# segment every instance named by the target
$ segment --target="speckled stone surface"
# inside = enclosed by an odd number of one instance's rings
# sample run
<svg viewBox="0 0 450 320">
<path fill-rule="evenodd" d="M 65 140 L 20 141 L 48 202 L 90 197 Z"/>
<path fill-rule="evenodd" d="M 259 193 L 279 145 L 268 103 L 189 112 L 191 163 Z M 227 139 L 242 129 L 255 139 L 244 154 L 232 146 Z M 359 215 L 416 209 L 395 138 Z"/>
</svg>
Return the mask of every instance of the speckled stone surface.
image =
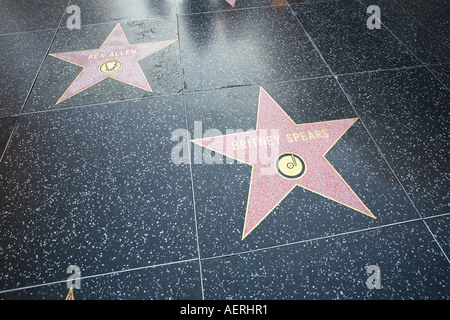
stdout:
<svg viewBox="0 0 450 320">
<path fill-rule="evenodd" d="M 449 27 L 449 21 L 448 17 L 450 13 L 447 0 L 431 0 L 427 1 L 417 0 L 395 0 L 398 4 L 423 26 L 442 41 L 448 46 L 450 45 L 450 36 L 448 31 Z"/>
<path fill-rule="evenodd" d="M 449 234 L 450 228 L 450 217 L 447 213 L 447 215 L 434 217 L 425 220 L 425 224 L 426 223 L 446 254 L 450 257 L 450 232 Z"/>
<path fill-rule="evenodd" d="M 185 125 L 182 95 L 140 101 L 102 105 L 93 107 L 35 114 L 19 118 L 16 133 L 11 140 L 0 167 L 1 198 L 0 202 L 1 256 L 3 263 L 0 280 L 0 288 L 7 289 L 61 280 L 61 274 L 70 264 L 79 266 L 85 276 L 143 266 L 193 258 L 197 255 L 191 185 L 188 165 L 175 165 L 170 159 L 172 144 L 169 137 L 171 132 Z"/>
<path fill-rule="evenodd" d="M 348 299 L 449 299 L 449 265 L 423 223 L 422 221 L 375 229 L 369 232 L 345 235 L 340 237 L 311 241 L 289 246 L 208 260 L 203 262 L 203 273 L 206 299 L 242 299 L 246 300 L 261 299 L 317 299 L 321 300 Z M 367 273 L 367 266 L 378 265 L 380 272 L 380 289 L 368 289 L 366 282 L 373 272 Z"/>
<path fill-rule="evenodd" d="M 371 30 L 367 28 L 366 21 L 369 16 L 366 12 L 367 7 L 355 0 L 313 2 L 298 4 L 292 4 L 291 6 L 301 23 L 317 46 L 323 57 L 332 70 L 336 74 L 391 68 L 420 65 L 419 61 L 387 30 L 382 28 Z"/>
<path fill-rule="evenodd" d="M 24 106 L 24 112 L 33 112 L 42 110 L 57 109 L 76 106 L 148 97 L 181 92 L 182 84 L 178 40 L 171 45 L 139 61 L 140 67 L 152 89 L 152 92 L 109 78 L 98 83 L 70 98 L 56 105 L 56 103 L 82 70 L 82 67 L 70 63 L 51 56 L 47 56 L 29 98 Z M 87 25 L 80 29 L 70 30 L 66 28 L 59 29 L 49 53 L 55 53 L 84 50 L 99 48 L 118 23 L 106 23 L 95 25 Z M 120 23 L 124 33 L 130 44 L 135 44 L 178 39 L 177 26 L 177 20 L 175 16 L 170 16 L 144 20 L 128 21 Z"/>
<path fill-rule="evenodd" d="M 80 289 L 74 289 L 74 300 L 183 300 L 185 299 L 196 300 L 201 299 L 201 294 L 199 268 L 198 260 L 189 262 L 177 263 L 168 265 L 158 266 L 104 275 L 96 277 L 80 278 Z M 12 291 L 4 294 L 0 294 L 0 299 L 9 300 L 63 300 L 69 292 L 66 281 L 58 283 L 34 287 L 29 289 L 24 290 Z M 66 273 L 62 269 L 59 275 L 61 279 L 65 279 L 71 275 Z M 80 277 L 84 277 L 83 272 Z"/>
<path fill-rule="evenodd" d="M 450 4 L 447 0 L 239 0 L 95 1 L 79 0 L 19 1 L 4 0 L 0 8 L 0 300 L 63 300 L 67 295 L 68 266 L 77 265 L 81 272 L 81 288 L 74 290 L 75 300 L 178 300 L 257 299 L 448 300 L 450 268 L 448 167 L 449 43 L 448 20 Z M 328 127 L 346 131 L 335 142 L 320 161 L 336 170 L 317 177 L 321 190 L 299 183 L 270 210 L 263 206 L 282 194 L 284 181 L 259 180 L 258 202 L 252 201 L 252 208 L 264 208 L 265 217 L 248 209 L 252 166 L 221 155 L 189 140 L 284 124 L 284 131 L 341 119 Z M 108 77 L 84 90 L 67 90 L 84 68 L 56 57 L 57 53 L 99 49 L 119 23 L 130 45 L 166 41 L 172 43 L 138 62 L 152 92 Z M 379 4 L 383 24 L 380 30 L 367 29 L 367 5 Z M 68 4 L 80 6 L 81 29 L 68 30 Z M 89 63 L 93 74 L 76 85 L 98 79 L 98 73 L 120 72 Z M 380 269 L 380 289 L 366 286 L 373 267 Z M 139 69 L 127 69 L 127 77 L 146 88 Z M 116 32 L 104 46 L 128 47 Z M 310 137 L 311 149 L 297 149 L 302 156 L 320 147 Z M 180 310 L 169 306 L 165 314 L 180 314 Z M 314 168 L 307 157 L 306 171 Z M 243 228 L 251 221 L 250 233 Z M 266 108 L 258 120 L 258 109 Z M 153 304 L 147 314 L 154 315 Z"/>
<path fill-rule="evenodd" d="M 329 70 L 299 27 L 295 17 L 291 14 L 290 9 L 284 6 L 252 8 L 251 9 L 187 15 L 180 16 L 180 37 L 185 86 L 187 92 L 209 89 L 215 89 L 233 86 L 239 86 L 278 81 L 283 81 L 329 75 Z"/>
<path fill-rule="evenodd" d="M 410 70 L 377 72 L 357 75 L 341 76 L 340 80 L 346 92 L 350 97 L 355 108 L 387 160 L 405 188 L 421 215 L 426 216 L 450 212 L 448 186 L 449 150 L 450 143 L 447 131 L 449 124 L 449 112 L 448 107 L 449 93 L 426 68 L 416 68 Z"/>
<path fill-rule="evenodd" d="M 5 148 L 7 145 L 9 139 L 14 128 L 15 122 L 16 124 L 17 119 L 16 117 L 12 117 L 10 118 L 6 118 L 0 119 L 0 158 L 2 154 L 3 155 Z"/>
<path fill-rule="evenodd" d="M 31 1 L 25 0 L 2 0 L 0 14 L 0 34 L 4 34 L 18 32 L 24 32 L 38 30 L 57 28 L 60 21 L 69 2 L 68 0 L 35 0 Z"/>
<path fill-rule="evenodd" d="M 38 73 L 41 64 L 45 58 L 48 49 L 56 30 L 45 30 L 32 32 L 4 35 L 0 35 L 0 71 L 1 77 L 0 84 L 0 118 L 19 114 L 32 87 L 34 80 Z"/>
<path fill-rule="evenodd" d="M 187 14 L 196 13 L 217 11 L 230 10 L 236 10 L 255 7 L 274 5 L 278 5 L 282 4 L 282 1 L 270 0 L 235 0 L 234 8 L 227 0 L 213 0 L 205 1 L 187 0 L 178 1 L 178 9 L 180 14 Z"/>
<path fill-rule="evenodd" d="M 435 36 L 432 32 L 413 17 L 410 13 L 406 11 L 394 1 L 382 0 L 375 1 L 371 0 L 361 0 L 367 7 L 371 5 L 378 5 L 380 9 L 381 19 L 383 24 L 382 28 L 387 27 L 394 36 L 398 38 L 418 59 L 425 63 L 447 63 L 450 55 L 450 48 L 442 40 Z"/>
<path fill-rule="evenodd" d="M 225 164 L 211 164 L 211 152 L 198 146 L 192 146 L 193 160 L 193 172 L 197 217 L 199 225 L 199 243 L 203 257 L 226 254 L 335 234 L 387 224 L 420 217 L 417 213 L 361 123 L 357 121 L 331 149 L 325 156 L 377 218 L 371 218 L 331 200 L 297 186 L 268 216 L 248 237 L 241 241 L 241 237 L 246 210 L 251 173 L 251 166 L 244 164 L 227 164 L 227 160 L 221 156 L 217 162 L 223 161 Z M 202 131 L 205 136 L 226 134 L 227 130 L 246 130 L 255 129 L 259 87 L 246 87 L 186 95 L 186 102 L 189 130 L 194 139 L 201 138 Z M 326 78 L 281 84 L 264 85 L 263 87 L 296 123 L 306 123 L 353 118 L 355 114 L 343 93 L 333 78 Z"/>
<path fill-rule="evenodd" d="M 434 75 L 436 76 L 438 80 L 442 82 L 445 87 L 450 88 L 450 64 L 442 64 L 440 65 L 435 65 L 429 66 L 429 68 Z"/>
<path fill-rule="evenodd" d="M 125 2 L 120 0 L 96 1 L 82 0 L 78 0 L 72 4 L 77 5 L 80 9 L 83 27 L 87 25 L 111 22 L 119 22 L 129 20 L 141 20 L 167 16 L 175 16 L 177 13 L 177 0 L 130 0 Z M 66 14 L 63 21 L 67 21 L 67 19 L 72 13 Z"/>
</svg>

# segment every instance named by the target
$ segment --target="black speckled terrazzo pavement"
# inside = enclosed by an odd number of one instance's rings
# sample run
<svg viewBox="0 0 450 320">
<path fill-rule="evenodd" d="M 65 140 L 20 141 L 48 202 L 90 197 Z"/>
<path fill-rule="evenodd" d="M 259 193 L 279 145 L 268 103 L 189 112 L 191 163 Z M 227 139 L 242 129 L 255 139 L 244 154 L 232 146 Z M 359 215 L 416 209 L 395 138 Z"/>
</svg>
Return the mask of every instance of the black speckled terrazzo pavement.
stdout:
<svg viewBox="0 0 450 320">
<path fill-rule="evenodd" d="M 79 287 L 73 288 L 74 300 L 450 300 L 450 228 L 449 45 L 449 1 L 319 0 L 237 0 L 233 6 L 225 0 L 41 1 L 6 1 L 1 2 L 0 22 L 0 300 L 65 300 L 70 288 L 68 266 L 79 267 Z M 74 14 L 65 10 L 75 4 L 81 11 L 80 29 L 69 29 L 66 23 Z M 369 5 L 380 7 L 380 28 L 368 29 Z M 287 154 L 293 160 L 284 167 L 281 162 Z M 303 166 L 301 173 L 293 175 L 296 165 Z"/>
</svg>

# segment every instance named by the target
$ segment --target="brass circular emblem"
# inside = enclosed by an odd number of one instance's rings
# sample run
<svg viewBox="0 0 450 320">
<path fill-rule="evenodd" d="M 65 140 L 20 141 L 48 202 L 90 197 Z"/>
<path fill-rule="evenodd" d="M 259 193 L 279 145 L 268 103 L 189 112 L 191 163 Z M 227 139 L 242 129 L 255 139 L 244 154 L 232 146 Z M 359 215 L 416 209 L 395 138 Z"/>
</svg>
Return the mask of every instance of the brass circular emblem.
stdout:
<svg viewBox="0 0 450 320">
<path fill-rule="evenodd" d="M 275 165 L 278 173 L 283 177 L 289 179 L 297 179 L 301 177 L 305 172 L 306 168 L 305 161 L 296 154 L 292 153 L 286 153 L 279 156 L 276 161 Z"/>
<path fill-rule="evenodd" d="M 110 60 L 106 62 L 105 61 L 102 65 L 101 64 L 99 69 L 101 73 L 110 74 L 116 72 L 121 69 L 122 65 L 122 64 L 120 61 L 116 60 Z"/>
</svg>

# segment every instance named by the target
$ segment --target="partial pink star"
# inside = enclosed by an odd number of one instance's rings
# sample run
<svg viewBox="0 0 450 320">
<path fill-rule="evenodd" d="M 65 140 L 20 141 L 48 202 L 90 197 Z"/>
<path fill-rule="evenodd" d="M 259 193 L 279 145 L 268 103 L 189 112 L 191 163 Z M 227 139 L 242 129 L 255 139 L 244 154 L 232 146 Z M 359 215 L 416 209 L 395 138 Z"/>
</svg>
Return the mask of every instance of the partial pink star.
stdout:
<svg viewBox="0 0 450 320">
<path fill-rule="evenodd" d="M 116 26 L 101 46 L 97 49 L 57 53 L 52 53 L 50 55 L 84 68 L 81 72 L 58 100 L 57 104 L 69 98 L 103 80 L 107 78 L 112 78 L 117 80 L 140 88 L 144 90 L 152 92 L 151 88 L 140 66 L 138 61 L 162 49 L 176 41 L 178 39 L 156 42 L 130 45 L 120 25 L 119 23 Z M 120 69 L 111 73 L 104 73 L 99 68 L 106 62 L 114 60 L 119 61 Z"/>
<path fill-rule="evenodd" d="M 371 217 L 376 218 L 324 156 L 354 123 L 356 118 L 301 124 L 296 124 L 270 96 L 264 89 L 260 88 L 258 113 L 256 130 L 254 131 L 194 140 L 192 142 L 250 165 L 253 167 L 248 197 L 246 214 L 242 238 L 243 239 L 263 221 L 284 198 L 292 191 L 294 187 L 299 186 Z M 279 173 L 276 163 L 281 155 L 295 155 L 303 160 L 305 169 L 303 174 L 297 178 L 287 178 Z"/>
<path fill-rule="evenodd" d="M 226 0 L 227 4 L 228 3 L 234 8 L 236 1 L 237 0 Z"/>
</svg>

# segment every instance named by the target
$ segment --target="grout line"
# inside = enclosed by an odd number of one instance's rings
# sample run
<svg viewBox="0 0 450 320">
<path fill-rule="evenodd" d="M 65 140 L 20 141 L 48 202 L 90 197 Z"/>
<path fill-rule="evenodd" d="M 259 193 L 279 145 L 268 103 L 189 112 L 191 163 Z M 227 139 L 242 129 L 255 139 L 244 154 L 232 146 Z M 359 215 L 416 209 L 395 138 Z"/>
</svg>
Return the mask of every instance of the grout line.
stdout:
<svg viewBox="0 0 450 320">
<path fill-rule="evenodd" d="M 431 66 L 445 66 L 450 65 L 450 62 L 442 62 L 440 63 L 429 63 L 426 65 Z"/>
<path fill-rule="evenodd" d="M 429 232 L 440 249 L 444 256 L 450 264 L 450 260 L 449 258 L 440 244 L 436 237 L 431 230 L 425 220 L 426 219 L 422 219 L 422 220 Z"/>
<path fill-rule="evenodd" d="M 9 145 L 14 133 L 15 133 L 17 127 L 18 125 L 19 119 L 17 116 L 17 119 L 16 119 L 12 130 L 7 141 L 3 151 L 0 158 L 0 163 L 2 162 L 3 158 L 6 153 L 6 151 Z"/>
<path fill-rule="evenodd" d="M 327 75 L 311 77 L 310 77 L 299 79 L 284 80 L 274 81 L 270 81 L 256 84 L 252 83 L 253 84 L 234 85 L 216 88 L 203 89 L 186 92 L 184 93 L 188 95 L 202 93 L 207 93 L 213 91 L 219 91 L 217 90 L 240 88 L 258 87 L 266 85 L 281 84 L 286 83 L 290 83 L 303 81 L 319 79 L 331 78 L 334 77 L 331 74 Z"/>
<path fill-rule="evenodd" d="M 234 8 L 219 10 L 221 9 L 215 10 L 199 12 L 181 13 L 178 15 L 183 16 L 193 15 L 208 14 L 215 14 L 225 12 L 235 12 L 247 10 L 258 9 L 263 8 L 282 7 L 287 6 L 284 4 L 274 5 L 268 4 L 270 5 L 259 5 L 247 7 L 238 8 Z"/>
<path fill-rule="evenodd" d="M 192 166 L 192 160 L 189 161 L 189 169 L 191 184 L 192 195 L 193 205 L 194 221 L 196 237 L 197 248 L 199 268 L 200 278 L 201 292 L 202 300 L 205 300 L 204 291 L 203 280 L 202 265 L 200 247 L 199 241 L 198 226 L 196 207 L 195 196 L 193 175 Z M 181 17 L 177 16 L 177 23 L 179 43 L 180 61 L 180 67 L 182 86 L 183 97 L 184 113 L 185 123 L 186 129 L 186 133 L 189 134 L 189 130 L 187 113 L 186 98 L 184 91 L 185 86 L 184 73 L 182 61 L 182 54 L 180 34 L 180 18 Z M 191 159 L 191 144 L 189 141 L 188 153 L 188 157 Z"/>
<path fill-rule="evenodd" d="M 426 222 L 424 217 L 419 211 L 412 200 L 395 173 L 385 158 L 383 154 L 376 143 L 375 143 L 379 151 L 382 155 L 397 180 L 415 209 L 419 214 L 422 218 L 422 220 L 427 229 L 440 249 L 442 253 L 450 264 L 450 260 L 446 253 L 433 233 Z M 429 66 L 420 59 L 391 31 L 384 23 L 377 19 L 397 41 L 409 51 L 411 55 L 412 55 L 431 73 L 434 78 L 438 80 L 441 85 L 449 92 L 449 89 L 435 74 L 429 67 Z M 352 102 L 349 99 L 349 101 L 356 113 L 356 109 L 353 106 Z M 407 13 L 421 25 L 408 11 Z M 338 82 L 345 95 L 345 92 L 338 80 Z M 399 5 L 404 11 L 406 11 L 403 7 Z M 365 128 L 366 127 L 363 121 L 361 120 Z M 367 127 L 366 129 L 371 135 Z M 430 34 L 434 35 L 430 31 Z M 441 42 L 443 41 L 438 38 Z M 360 1 L 361 5 L 363 3 Z"/>
<path fill-rule="evenodd" d="M 432 32 L 414 16 L 406 9 L 399 3 L 398 4 L 397 0 L 393 0 L 395 4 L 399 7 L 405 12 L 418 24 L 419 24 L 421 28 L 423 28 L 429 33 L 437 39 L 444 45 L 448 48 L 450 47 L 439 37 Z"/>
<path fill-rule="evenodd" d="M 424 220 L 424 216 L 420 213 L 415 204 L 391 166 L 387 160 L 384 154 L 375 140 L 365 123 L 360 116 L 353 103 L 348 96 L 338 78 L 332 70 L 328 63 L 326 61 L 316 45 L 293 10 L 289 4 L 288 5 L 293 15 L 294 15 L 307 36 L 310 40 L 317 51 L 321 58 L 335 78 L 341 90 L 346 97 L 349 103 L 353 109 L 360 121 L 372 140 L 381 156 L 397 181 L 407 197 L 419 216 L 427 227 L 433 238 L 450 264 L 450 261 L 447 256 L 443 249 L 437 240 L 431 232 Z M 387 30 L 409 51 L 410 51 L 390 30 L 386 27 Z M 411 52 L 414 56 L 420 62 L 431 72 L 426 65 Z M 443 86 L 443 83 L 433 74 L 433 75 Z"/>
<path fill-rule="evenodd" d="M 323 240 L 341 237 L 343 236 L 366 232 L 379 229 L 411 223 L 420 221 L 425 222 L 426 219 L 435 218 L 446 216 L 450 215 L 450 213 L 446 213 L 423 219 L 421 218 L 416 218 L 408 220 L 397 222 L 387 224 L 379 226 L 366 228 L 325 236 L 307 239 L 294 242 L 277 245 L 261 248 L 250 250 L 231 253 L 203 258 L 203 261 L 213 260 L 218 259 L 247 254 L 269 250 L 282 248 L 306 243 L 310 242 Z M 425 224 L 427 228 L 433 237 L 433 238 L 437 243 L 435 236 L 431 232 L 427 224 Z M 444 253 L 444 257 L 449 260 L 448 256 Z M 442 251 L 442 247 L 438 244 L 439 247 Z"/>
<path fill-rule="evenodd" d="M 121 100 L 101 102 L 97 103 L 78 105 L 60 108 L 56 108 L 36 111 L 23 112 L 19 115 L 25 115 L 52 112 L 74 109 L 81 108 L 90 107 L 109 104 L 125 102 L 131 102 L 144 100 L 156 98 L 161 97 L 166 97 L 178 95 L 187 95 L 201 93 L 205 93 L 224 89 L 233 88 L 233 86 L 227 87 L 205 89 L 188 92 L 184 92 L 184 83 L 183 70 L 181 70 L 182 80 L 182 88 L 181 92 L 163 94 L 146 97 L 138 98 L 133 98 Z M 332 75 L 324 75 L 326 76 L 309 77 L 309 78 L 280 81 L 267 82 L 263 84 L 291 83 L 292 82 L 308 80 L 326 78 L 332 77 Z M 257 84 L 250 84 L 244 85 L 238 87 L 249 87 L 260 86 Z M 0 117 L 0 118 L 7 118 L 18 115 L 15 115 L 10 116 Z"/>
<path fill-rule="evenodd" d="M 179 8 L 178 4 L 178 0 L 175 0 L 175 12 L 177 19 L 177 24 L 178 24 Z"/>
<path fill-rule="evenodd" d="M 177 95 L 188 95 L 211 92 L 226 89 L 252 87 L 267 85 L 289 83 L 320 79 L 332 78 L 338 76 L 344 76 L 371 73 L 393 71 L 397 71 L 418 68 L 425 68 L 424 64 L 423 65 L 411 66 L 395 68 L 381 69 L 362 71 L 351 73 L 342 73 L 334 75 L 334 74 L 297 79 L 274 81 L 270 81 L 258 84 L 249 84 L 234 86 L 215 88 L 203 89 L 192 91 L 184 92 L 184 79 L 183 82 L 183 88 L 181 92 L 163 94 L 139 98 L 133 98 L 121 100 L 101 102 L 97 103 L 78 105 L 66 107 L 35 111 L 23 112 L 19 115 L 26 115 L 67 110 L 110 104 L 117 103 L 138 101 L 157 98 L 160 97 L 167 97 Z M 18 115 L 12 115 L 10 116 L 0 117 L 0 119 L 12 117 Z M 438 66 L 447 64 L 437 64 Z"/>
<path fill-rule="evenodd" d="M 181 92 L 177 93 L 172 93 L 152 96 L 148 97 L 136 98 L 127 99 L 114 101 L 101 102 L 97 103 L 89 104 L 59 108 L 42 110 L 36 111 L 24 112 L 19 115 L 27 115 L 43 113 L 51 112 L 55 112 L 75 109 L 92 107 L 111 104 L 118 103 L 135 102 L 139 101 L 148 100 L 160 97 L 167 97 L 174 96 L 182 94 Z"/>
<path fill-rule="evenodd" d="M 434 216 L 425 217 L 422 219 L 427 220 L 437 218 L 444 216 L 450 215 L 450 211 L 449 213 L 444 213 L 433 215 Z"/>
<path fill-rule="evenodd" d="M 420 61 L 423 65 L 440 84 L 448 91 L 450 91 L 449 89 L 437 75 L 429 68 L 429 64 L 425 63 L 421 60 L 405 45 L 392 33 L 392 31 L 383 24 L 386 28 L 399 42 L 401 44 L 419 61 Z"/>
<path fill-rule="evenodd" d="M 176 13 L 174 14 L 157 16 L 153 16 L 144 18 L 128 18 L 112 20 L 103 22 L 89 23 L 83 23 L 83 26 L 90 27 L 94 27 L 102 25 L 109 25 L 107 24 L 115 25 L 119 23 L 123 23 L 126 24 L 134 22 L 139 22 L 143 21 L 154 20 L 172 18 L 177 18 L 178 14 Z M 57 29 L 67 29 L 67 27 L 66 26 L 62 26 Z"/>
<path fill-rule="evenodd" d="M 399 222 L 396 222 L 379 226 L 372 227 L 345 232 L 331 235 L 313 238 L 283 244 L 277 245 L 261 248 L 250 250 L 232 253 L 222 255 L 218 256 L 214 256 L 203 258 L 204 261 L 211 260 L 233 256 L 246 254 L 268 250 L 276 249 L 286 247 L 297 245 L 309 242 L 329 239 L 354 234 L 361 233 L 373 230 L 399 225 L 405 224 L 413 222 L 424 221 L 420 218 L 415 218 L 413 219 L 407 220 Z"/>
<path fill-rule="evenodd" d="M 189 262 L 193 262 L 198 260 L 196 257 L 191 259 L 179 260 L 179 261 L 150 265 L 139 267 L 134 268 L 108 272 L 87 276 L 82 276 L 78 278 L 73 278 L 70 280 L 84 280 L 92 278 L 111 275 L 115 275 L 123 273 L 131 272 L 149 269 L 160 267 L 177 264 Z M 57 284 L 66 283 L 68 279 L 62 280 L 45 283 L 17 288 L 0 291 L 0 294 L 29 289 Z"/>
<path fill-rule="evenodd" d="M 142 21 L 147 20 L 158 19 L 183 16 L 205 14 L 211 14 L 225 12 L 232 12 L 245 10 L 256 9 L 261 8 L 274 7 L 273 5 L 260 5 L 252 7 L 238 8 L 233 8 L 221 10 L 217 10 L 201 12 L 181 13 L 179 11 L 178 2 L 176 2 L 176 10 L 175 14 L 168 14 L 155 16 L 143 17 L 145 18 L 140 17 L 136 18 L 130 17 L 119 19 L 109 21 L 92 23 L 86 23 L 82 25 L 87 26 L 92 26 L 108 24 L 121 23 L 123 22 L 126 23 L 137 21 Z M 278 7 L 281 7 L 285 5 L 275 5 Z M 63 26 L 57 28 L 68 28 Z M 9 35 L 7 34 L 0 34 L 0 35 Z"/>
<path fill-rule="evenodd" d="M 419 65 L 410 66 L 406 66 L 393 68 L 379 69 L 363 71 L 352 72 L 346 73 L 336 73 L 335 75 L 339 77 L 340 76 L 344 76 L 355 75 L 371 73 L 383 72 L 396 71 L 402 71 L 412 69 L 425 68 L 426 66 L 422 64 L 417 64 Z"/>
<path fill-rule="evenodd" d="M 341 90 L 346 97 L 349 103 L 364 127 L 377 148 L 378 151 L 399 183 L 405 193 L 413 205 L 420 217 L 423 218 L 419 211 L 417 209 L 414 204 L 409 197 L 408 193 L 406 191 L 398 178 L 392 169 L 384 155 L 370 132 L 351 101 L 346 93 L 337 76 L 326 61 L 316 45 L 300 21 L 291 7 L 289 6 L 293 15 L 297 18 L 297 20 L 301 26 L 307 36 L 311 42 L 321 58 L 335 78 Z"/>
<path fill-rule="evenodd" d="M 450 91 L 448 87 L 444 84 L 438 76 L 436 76 L 434 72 L 428 67 L 428 63 L 423 62 L 420 58 L 418 58 L 416 54 L 407 46 L 394 34 L 390 28 L 385 25 L 382 21 L 375 17 L 381 24 L 401 45 L 418 61 L 430 72 L 435 79 L 437 79 L 440 84 L 448 91 Z M 421 25 L 413 16 L 402 7 L 399 5 L 402 10 L 403 10 L 414 19 Z M 358 0 L 358 1 L 362 6 L 366 5 L 360 1 L 362 0 Z M 435 36 L 438 40 L 442 42 L 442 40 L 441 40 Z M 427 31 L 429 30 L 424 27 Z M 429 33 L 434 36 L 431 32 Z"/>
<path fill-rule="evenodd" d="M 7 36 L 20 35 L 33 33 L 37 33 L 42 32 L 55 30 L 58 27 L 55 27 L 53 28 L 35 29 L 31 30 L 15 32 L 0 34 L 0 37 Z"/>
<path fill-rule="evenodd" d="M 46 52 L 43 59 L 42 60 L 37 71 L 32 83 L 29 89 L 26 97 L 24 101 L 23 102 L 19 115 L 21 114 L 25 106 L 25 105 L 29 98 L 33 89 L 39 74 L 44 63 L 55 40 L 57 34 L 66 12 L 71 2 L 71 0 L 69 0 L 66 7 L 65 8 L 62 16 L 57 27 L 56 26 L 55 32 Z"/>
<path fill-rule="evenodd" d="M 307 36 L 322 59 L 328 67 L 334 77 L 338 75 L 350 75 L 384 71 L 391 71 L 424 67 L 448 90 L 444 83 L 437 77 L 433 71 L 428 68 L 428 65 L 423 62 L 414 55 L 392 32 L 392 31 L 383 24 L 390 33 L 421 63 L 421 65 L 396 68 L 382 69 L 349 73 L 334 74 L 330 67 L 328 65 L 315 44 L 301 23 L 300 23 Z M 28 112 L 22 112 L 30 95 L 36 81 L 41 68 L 46 59 L 44 58 L 40 65 L 32 84 L 23 104 L 19 115 L 32 114 L 43 112 L 49 112 L 75 108 L 92 106 L 117 102 L 122 102 L 140 100 L 156 97 L 154 96 L 135 99 L 129 99 L 117 101 L 112 101 L 64 108 L 52 109 Z M 330 77 L 332 75 L 327 75 L 323 76 L 313 77 L 308 78 L 283 81 L 278 81 L 268 82 L 264 84 L 270 84 L 300 81 L 311 79 Z M 60 28 L 62 21 L 65 16 L 65 10 L 63 15 L 56 30 L 55 34 L 48 48 L 46 56 L 47 56 L 56 36 L 56 34 Z M 187 92 L 187 94 L 223 89 L 224 88 L 214 88 L 210 89 Z M 255 7 L 233 9 L 226 10 L 224 11 L 241 10 L 245 10 L 257 8 L 263 8 L 269 6 L 261 6 Z M 284 5 L 291 11 L 299 22 L 300 22 L 293 11 L 293 10 L 288 2 Z M 178 2 L 176 7 L 178 28 L 179 30 L 179 25 Z M 179 93 L 172 93 L 165 95 L 160 95 L 163 96 L 175 95 Z M 248 85 L 243 85 L 243 87 L 248 86 L 253 86 L 256 84 L 252 84 Z M 439 64 L 432 64 L 435 65 L 445 65 L 445 63 L 441 63 Z M 218 11 L 210 11 L 213 12 L 220 12 L 225 10 L 220 10 Z M 68 6 L 72 2 L 69 0 Z M 184 87 L 182 88 L 183 93 L 184 95 Z M 199 13 L 191 13 L 194 14 L 201 14 Z M 104 23 L 110 23 L 109 21 Z M 47 30 L 53 30 L 52 28 Z"/>
<path fill-rule="evenodd" d="M 292 246 L 310 242 L 330 239 L 353 234 L 362 233 L 374 230 L 421 221 L 428 219 L 437 218 L 450 215 L 450 213 L 444 213 L 436 216 L 428 217 L 424 219 L 418 218 L 387 224 L 385 225 L 372 227 L 325 236 L 307 239 L 294 242 L 250 250 L 203 258 L 201 260 L 205 261 L 218 259 L 264 251 Z M 166 266 L 189 262 L 194 262 L 200 260 L 197 258 L 191 258 L 177 261 L 144 266 L 116 271 L 107 272 L 83 277 L 75 278 L 81 280 L 104 276 L 112 275 L 149 269 Z M 68 282 L 66 280 L 57 281 L 51 282 L 28 286 L 0 291 L 0 294 L 23 290 L 46 286 Z"/>
</svg>

